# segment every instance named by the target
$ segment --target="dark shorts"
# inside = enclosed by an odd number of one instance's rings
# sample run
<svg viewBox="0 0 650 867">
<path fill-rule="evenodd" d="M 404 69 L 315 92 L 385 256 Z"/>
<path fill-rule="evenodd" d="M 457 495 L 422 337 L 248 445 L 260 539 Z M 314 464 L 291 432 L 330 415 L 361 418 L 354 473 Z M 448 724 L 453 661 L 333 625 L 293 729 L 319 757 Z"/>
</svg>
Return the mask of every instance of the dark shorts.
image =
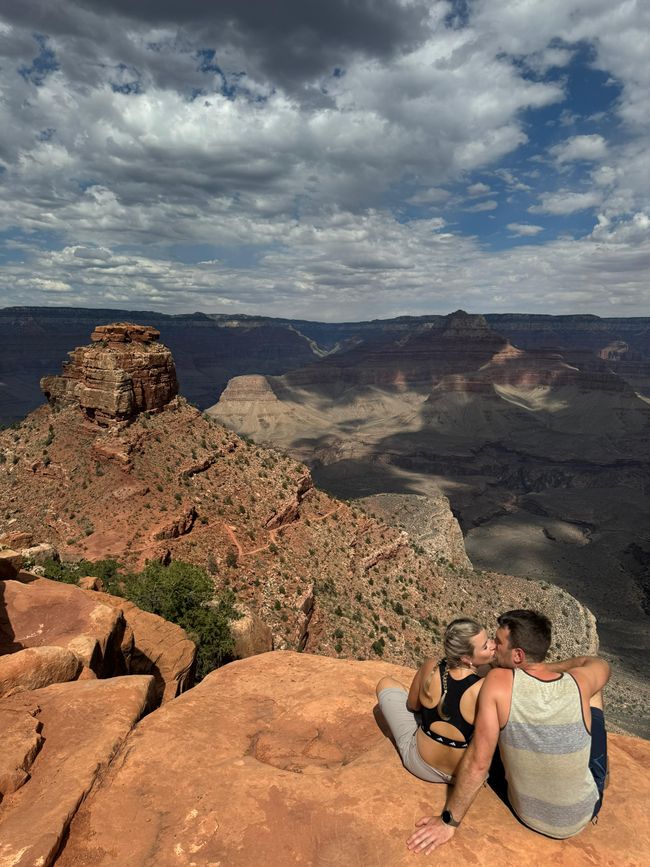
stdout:
<svg viewBox="0 0 650 867">
<path fill-rule="evenodd" d="M 591 712 L 592 719 L 591 726 L 591 746 L 589 767 L 599 792 L 599 798 L 594 809 L 593 818 L 597 815 L 602 805 L 608 765 L 607 756 L 607 737 L 603 709 L 592 707 Z"/>
</svg>

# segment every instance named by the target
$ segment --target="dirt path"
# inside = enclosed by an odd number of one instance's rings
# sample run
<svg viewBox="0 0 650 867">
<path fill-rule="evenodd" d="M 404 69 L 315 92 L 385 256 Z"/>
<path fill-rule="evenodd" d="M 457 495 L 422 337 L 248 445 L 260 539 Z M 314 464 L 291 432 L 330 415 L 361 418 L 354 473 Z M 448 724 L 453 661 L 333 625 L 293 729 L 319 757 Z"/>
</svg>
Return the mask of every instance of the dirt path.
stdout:
<svg viewBox="0 0 650 867">
<path fill-rule="evenodd" d="M 272 544 L 277 544 L 280 531 L 284 530 L 290 527 L 294 527 L 299 524 L 304 523 L 304 519 L 300 518 L 298 520 L 269 531 L 269 541 L 264 545 L 245 551 L 236 534 L 237 527 L 223 522 L 223 527 L 237 550 L 238 557 L 241 558 L 265 551 L 270 549 Z M 341 504 L 322 515 L 315 517 L 309 519 L 311 523 L 324 520 L 337 512 L 342 508 L 343 504 Z"/>
</svg>

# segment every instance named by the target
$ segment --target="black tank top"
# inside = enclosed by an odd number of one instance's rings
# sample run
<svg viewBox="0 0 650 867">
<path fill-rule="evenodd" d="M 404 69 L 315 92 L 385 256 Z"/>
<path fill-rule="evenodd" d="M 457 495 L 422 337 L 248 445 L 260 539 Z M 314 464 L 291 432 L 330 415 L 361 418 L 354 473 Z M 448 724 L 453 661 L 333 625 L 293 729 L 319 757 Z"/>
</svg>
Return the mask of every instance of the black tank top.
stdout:
<svg viewBox="0 0 650 867">
<path fill-rule="evenodd" d="M 478 675 L 471 674 L 464 678 L 456 680 L 450 676 L 447 677 L 447 692 L 444 703 L 444 707 L 449 719 L 442 720 L 439 714 L 437 705 L 432 708 L 422 706 L 420 711 L 421 717 L 421 728 L 426 735 L 437 742 L 450 747 L 462 749 L 468 746 L 474 730 L 474 725 L 466 721 L 462 716 L 460 710 L 460 704 L 463 694 L 473 685 L 481 679 Z M 464 739 L 455 739 L 444 736 L 430 730 L 431 724 L 440 721 L 448 723 L 458 729 L 462 734 Z M 443 677 L 446 667 L 445 659 L 440 661 L 439 672 L 442 690 Z"/>
</svg>

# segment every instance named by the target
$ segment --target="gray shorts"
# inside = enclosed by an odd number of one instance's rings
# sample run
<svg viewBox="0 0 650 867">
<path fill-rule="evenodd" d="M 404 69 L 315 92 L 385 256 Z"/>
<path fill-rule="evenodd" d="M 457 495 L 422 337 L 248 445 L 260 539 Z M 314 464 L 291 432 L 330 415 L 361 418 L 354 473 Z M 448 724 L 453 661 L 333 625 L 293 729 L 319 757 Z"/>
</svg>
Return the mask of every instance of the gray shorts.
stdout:
<svg viewBox="0 0 650 867">
<path fill-rule="evenodd" d="M 379 706 L 394 739 L 400 756 L 404 766 L 407 770 L 418 778 L 428 782 L 449 784 L 453 782 L 453 776 L 433 768 L 421 758 L 417 746 L 417 734 L 418 724 L 414 714 L 407 709 L 406 702 L 408 695 L 405 690 L 394 687 L 388 687 L 380 692 L 378 698 Z"/>
</svg>

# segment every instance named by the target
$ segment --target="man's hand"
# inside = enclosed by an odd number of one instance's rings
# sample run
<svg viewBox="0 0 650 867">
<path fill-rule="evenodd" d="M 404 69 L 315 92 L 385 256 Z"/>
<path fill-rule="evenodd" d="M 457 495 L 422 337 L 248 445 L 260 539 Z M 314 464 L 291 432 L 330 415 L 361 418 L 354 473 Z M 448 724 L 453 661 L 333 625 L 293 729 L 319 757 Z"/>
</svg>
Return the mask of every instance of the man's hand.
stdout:
<svg viewBox="0 0 650 867">
<path fill-rule="evenodd" d="M 429 854 L 441 845 L 449 841 L 453 836 L 455 832 L 455 828 L 442 822 L 441 817 L 430 817 L 426 816 L 419 819 L 415 824 L 419 829 L 411 835 L 407 842 L 407 847 L 415 853 Z"/>
</svg>

